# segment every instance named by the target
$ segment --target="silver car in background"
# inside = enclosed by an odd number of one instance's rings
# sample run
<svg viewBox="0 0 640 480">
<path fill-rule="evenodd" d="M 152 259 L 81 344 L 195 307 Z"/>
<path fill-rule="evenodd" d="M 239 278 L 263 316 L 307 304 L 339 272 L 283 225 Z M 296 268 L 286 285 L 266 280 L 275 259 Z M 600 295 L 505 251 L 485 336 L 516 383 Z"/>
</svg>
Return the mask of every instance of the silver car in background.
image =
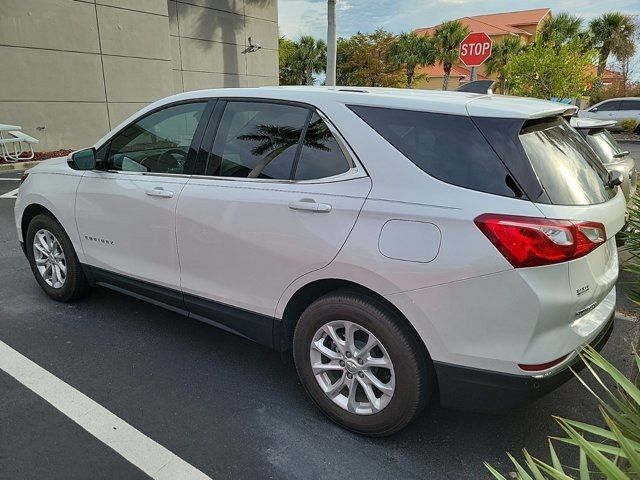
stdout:
<svg viewBox="0 0 640 480">
<path fill-rule="evenodd" d="M 637 174 L 635 160 L 618 143 L 608 130 L 613 126 L 615 122 L 573 117 L 570 123 L 587 141 L 587 142 L 596 153 L 606 168 L 610 172 L 618 172 L 622 174 L 623 180 L 621 187 L 628 203 L 635 192 L 637 184 Z"/>
<path fill-rule="evenodd" d="M 600 120 L 615 121 L 608 129 L 617 131 L 621 130 L 620 122 L 627 119 L 635 120 L 637 125 L 635 131 L 636 133 L 640 134 L 640 97 L 627 97 L 621 98 L 608 99 L 596 104 L 589 108 L 578 112 L 579 118 L 590 118 Z"/>
</svg>

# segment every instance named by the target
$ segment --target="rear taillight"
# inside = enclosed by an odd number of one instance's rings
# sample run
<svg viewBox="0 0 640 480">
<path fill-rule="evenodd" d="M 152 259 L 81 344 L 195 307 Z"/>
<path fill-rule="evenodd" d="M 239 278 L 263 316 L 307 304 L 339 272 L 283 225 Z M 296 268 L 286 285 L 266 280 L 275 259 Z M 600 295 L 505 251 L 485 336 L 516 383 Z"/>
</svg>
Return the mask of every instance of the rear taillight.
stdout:
<svg viewBox="0 0 640 480">
<path fill-rule="evenodd" d="M 475 219 L 476 225 L 494 245 L 515 268 L 539 266 L 563 262 L 582 257 L 591 252 L 606 241 L 606 232 L 603 224 L 595 222 L 574 221 L 492 214 L 483 214 Z"/>
</svg>

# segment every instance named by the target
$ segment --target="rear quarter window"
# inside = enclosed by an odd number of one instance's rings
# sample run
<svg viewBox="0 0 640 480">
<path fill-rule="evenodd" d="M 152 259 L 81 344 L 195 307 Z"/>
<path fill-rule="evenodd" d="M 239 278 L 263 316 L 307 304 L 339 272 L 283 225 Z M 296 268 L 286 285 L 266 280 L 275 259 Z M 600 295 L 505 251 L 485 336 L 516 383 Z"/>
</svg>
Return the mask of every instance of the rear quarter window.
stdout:
<svg viewBox="0 0 640 480">
<path fill-rule="evenodd" d="M 351 105 L 349 108 L 420 169 L 432 176 L 447 183 L 474 190 L 510 197 L 521 197 L 522 193 L 500 159 L 469 117 L 464 116 L 387 108 Z"/>
<path fill-rule="evenodd" d="M 582 137 L 561 118 L 549 118 L 525 122 L 519 136 L 524 150 L 552 204 L 563 205 L 588 205 L 606 202 L 615 196 L 617 190 L 604 187 L 608 177 L 606 170 L 594 152 Z"/>
</svg>

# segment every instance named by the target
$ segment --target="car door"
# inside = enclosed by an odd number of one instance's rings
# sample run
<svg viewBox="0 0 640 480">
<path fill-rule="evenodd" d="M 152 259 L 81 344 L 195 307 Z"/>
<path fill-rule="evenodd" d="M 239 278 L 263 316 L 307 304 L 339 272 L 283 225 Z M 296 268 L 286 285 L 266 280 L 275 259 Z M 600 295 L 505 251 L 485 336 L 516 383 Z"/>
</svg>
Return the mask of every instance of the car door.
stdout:
<svg viewBox="0 0 640 480">
<path fill-rule="evenodd" d="M 203 175 L 194 175 L 186 184 L 177 206 L 177 233 L 182 275 L 181 283 L 186 305 L 195 316 L 213 318 L 222 304 L 273 318 L 278 300 L 288 285 L 300 276 L 329 264 L 347 239 L 371 186 L 371 181 L 334 128 L 320 113 L 306 106 L 248 99 L 240 101 L 219 102 L 215 112 L 217 130 L 209 129 L 202 144 L 211 136 L 212 144 L 201 152 L 207 159 Z M 242 323 L 246 319 L 236 317 L 231 328 L 240 333 L 251 327 Z M 264 334 L 271 335 L 271 324 L 264 322 Z"/>
<path fill-rule="evenodd" d="M 179 290 L 180 276 L 175 231 L 175 210 L 179 196 L 189 177 L 185 168 L 197 153 L 192 144 L 201 118 L 206 118 L 207 100 L 165 106 L 138 119 L 113 136 L 105 145 L 99 148 L 100 169 L 86 172 L 78 186 L 76 202 L 76 221 L 87 263 L 102 270 L 173 289 Z"/>
</svg>

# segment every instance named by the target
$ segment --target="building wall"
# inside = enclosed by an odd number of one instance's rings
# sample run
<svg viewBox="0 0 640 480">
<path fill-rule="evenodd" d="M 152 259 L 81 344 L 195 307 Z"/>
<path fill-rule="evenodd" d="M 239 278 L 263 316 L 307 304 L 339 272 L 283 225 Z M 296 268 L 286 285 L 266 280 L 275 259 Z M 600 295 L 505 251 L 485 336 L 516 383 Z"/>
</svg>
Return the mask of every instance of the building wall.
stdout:
<svg viewBox="0 0 640 480">
<path fill-rule="evenodd" d="M 420 79 L 414 82 L 413 88 L 417 89 L 438 90 L 442 90 L 443 80 L 443 76 L 430 76 L 426 79 Z M 455 75 L 450 75 L 448 82 L 448 91 L 454 90 L 460 86 L 462 77 Z"/>
<path fill-rule="evenodd" d="M 4 70 L 0 78 L 0 123 L 20 124 L 25 132 L 41 140 L 37 150 L 73 149 L 92 144 L 109 130 L 146 104 L 173 93 L 202 88 L 278 84 L 277 0 L 3 0 L 0 18 L 0 55 Z M 255 53 L 243 54 L 250 37 L 264 48 Z"/>
<path fill-rule="evenodd" d="M 220 87 L 247 87 L 278 84 L 278 45 L 277 0 L 169 0 L 170 33 L 174 91 L 186 91 L 205 88 Z M 258 44 L 263 48 L 253 53 L 243 53 L 249 44 L 249 37 L 253 44 Z"/>
</svg>

